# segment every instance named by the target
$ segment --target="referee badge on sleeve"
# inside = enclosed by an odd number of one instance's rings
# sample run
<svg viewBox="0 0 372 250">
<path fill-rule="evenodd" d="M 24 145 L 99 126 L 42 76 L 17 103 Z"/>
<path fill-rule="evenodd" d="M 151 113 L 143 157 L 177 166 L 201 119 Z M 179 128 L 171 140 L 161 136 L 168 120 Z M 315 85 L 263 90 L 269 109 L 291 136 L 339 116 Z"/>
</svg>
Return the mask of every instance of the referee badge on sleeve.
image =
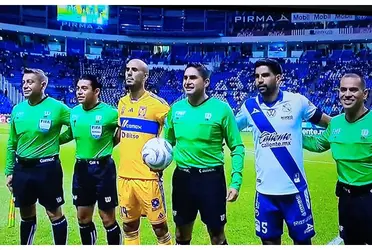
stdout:
<svg viewBox="0 0 372 250">
<path fill-rule="evenodd" d="M 95 139 L 99 139 L 101 137 L 102 133 L 102 125 L 91 125 L 91 130 L 90 128 L 91 136 Z"/>
</svg>

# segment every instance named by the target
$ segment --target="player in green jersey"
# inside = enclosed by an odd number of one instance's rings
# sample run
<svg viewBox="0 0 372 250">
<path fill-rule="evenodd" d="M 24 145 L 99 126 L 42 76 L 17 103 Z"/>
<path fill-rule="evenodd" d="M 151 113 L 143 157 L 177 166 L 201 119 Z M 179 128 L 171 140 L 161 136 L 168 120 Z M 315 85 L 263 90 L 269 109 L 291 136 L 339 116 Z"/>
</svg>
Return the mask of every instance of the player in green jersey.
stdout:
<svg viewBox="0 0 372 250">
<path fill-rule="evenodd" d="M 239 131 L 232 111 L 228 104 L 206 94 L 206 89 L 210 83 L 210 73 L 202 64 L 188 64 L 184 73 L 183 85 L 187 98 L 177 102 L 172 106 L 167 118 L 165 129 L 165 137 L 174 147 L 174 159 L 177 166 L 174 173 L 172 183 L 173 187 L 172 200 L 174 220 L 176 224 L 176 244 L 185 245 L 190 244 L 194 222 L 199 211 L 201 215 L 201 219 L 207 226 L 212 245 L 227 244 L 224 229 L 226 222 L 226 201 L 232 202 L 237 199 L 242 180 L 242 173 L 245 151 Z M 228 192 L 226 185 L 223 165 L 224 160 L 223 144 L 224 140 L 231 151 L 232 161 L 232 180 Z"/>
<path fill-rule="evenodd" d="M 11 121 L 10 134 L 7 146 L 7 153 L 5 173 L 7 177 L 6 183 L 11 192 L 13 192 L 16 207 L 19 207 L 21 219 L 20 228 L 21 245 L 29 245 L 33 243 L 34 236 L 36 228 L 36 204 L 37 199 L 41 205 L 45 207 L 47 214 L 52 224 L 54 240 L 54 244 L 61 245 L 66 244 L 67 236 L 67 221 L 62 212 L 61 206 L 64 204 L 63 183 L 63 175 L 61 165 L 59 158 L 59 136 L 62 125 L 69 125 L 69 121 L 70 111 L 68 107 L 60 102 L 44 94 L 49 80 L 41 69 L 25 69 L 22 81 L 22 87 L 24 95 L 27 100 L 20 103 L 14 107 L 11 116 Z"/>
<path fill-rule="evenodd" d="M 304 136 L 303 144 L 305 149 L 315 152 L 323 152 L 331 148 L 333 158 L 336 162 L 338 176 L 338 180 L 336 188 L 336 194 L 339 198 L 338 210 L 339 216 L 339 225 L 340 235 L 346 245 L 367 244 L 372 244 L 372 132 L 372 113 L 365 107 L 364 103 L 368 94 L 365 82 L 363 78 L 356 74 L 347 74 L 342 77 L 340 85 L 339 94 L 340 101 L 344 107 L 345 113 L 339 115 L 333 118 L 324 133 L 318 136 Z"/>
<path fill-rule="evenodd" d="M 106 231 L 108 245 L 117 245 L 121 244 L 121 231 L 115 216 L 115 208 L 118 204 L 116 181 L 116 165 L 111 157 L 113 150 L 115 133 L 117 129 L 117 123 L 118 115 L 117 110 L 106 104 L 99 101 L 99 96 L 102 89 L 102 85 L 94 75 L 84 75 L 78 80 L 76 88 L 76 96 L 80 104 L 72 109 L 70 121 L 71 125 L 71 129 L 62 134 L 60 138 L 61 145 L 75 138 L 76 144 L 76 161 L 74 169 L 73 182 L 72 188 L 74 205 L 77 207 L 77 214 L 82 244 L 87 245 L 94 245 L 97 238 L 97 234 L 95 226 L 92 220 L 95 203 L 98 203 L 99 213 Z"/>
</svg>

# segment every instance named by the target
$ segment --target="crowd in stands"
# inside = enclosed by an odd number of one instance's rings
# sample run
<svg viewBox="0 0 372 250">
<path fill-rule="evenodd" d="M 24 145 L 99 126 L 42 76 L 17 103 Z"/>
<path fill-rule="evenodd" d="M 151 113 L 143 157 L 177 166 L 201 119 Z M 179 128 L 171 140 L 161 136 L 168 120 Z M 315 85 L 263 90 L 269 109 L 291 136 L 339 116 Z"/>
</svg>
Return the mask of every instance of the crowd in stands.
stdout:
<svg viewBox="0 0 372 250">
<path fill-rule="evenodd" d="M 77 56 L 68 56 L 22 55 L 18 52 L 10 52 L 6 50 L 0 49 L 0 74 L 21 92 L 22 70 L 26 67 L 42 68 L 49 77 L 49 84 L 47 90 L 47 94 L 64 102 L 71 107 L 77 105 L 74 84 L 80 75 L 88 73 L 97 75 L 104 87 L 100 99 L 116 107 L 119 99 L 127 92 L 123 86 L 125 62 L 124 58 L 113 60 L 108 58 L 91 60 Z M 344 73 L 355 72 L 360 74 L 366 79 L 367 87 L 372 89 L 372 56 L 370 51 L 363 51 L 353 55 L 352 60 L 344 61 L 348 58 L 348 53 L 341 52 L 339 57 L 331 58 L 326 61 L 312 60 L 314 53 L 304 53 L 300 59 L 294 62 L 287 60 L 281 60 L 283 69 L 282 84 L 282 89 L 303 94 L 309 98 L 315 105 L 321 107 L 327 114 L 336 115 L 343 111 L 338 99 L 338 94 L 337 90 L 340 78 Z M 218 66 L 214 68 L 208 93 L 212 96 L 228 102 L 234 111 L 236 113 L 245 100 L 257 94 L 254 83 L 254 64 L 245 58 L 231 60 L 226 57 Z M 182 86 L 183 70 L 178 70 L 156 67 L 151 70 L 147 85 L 147 89 L 159 95 L 171 104 L 182 97 Z M 13 105 L 10 99 L 6 95 L 5 90 L 0 90 L 0 113 L 10 113 Z M 371 97 L 366 104 L 371 105 Z"/>
</svg>

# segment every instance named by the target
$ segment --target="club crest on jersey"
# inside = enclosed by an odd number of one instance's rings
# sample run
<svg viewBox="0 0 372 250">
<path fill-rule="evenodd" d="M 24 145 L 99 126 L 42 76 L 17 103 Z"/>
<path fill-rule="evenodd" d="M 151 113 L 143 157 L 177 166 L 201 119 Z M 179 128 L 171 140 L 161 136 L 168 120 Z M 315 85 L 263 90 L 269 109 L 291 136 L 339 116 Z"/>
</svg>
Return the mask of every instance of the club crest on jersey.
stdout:
<svg viewBox="0 0 372 250">
<path fill-rule="evenodd" d="M 274 109 L 271 109 L 267 110 L 267 115 L 270 117 L 275 117 L 276 113 L 276 110 Z"/>
<path fill-rule="evenodd" d="M 292 109 L 290 103 L 285 103 L 282 108 L 282 111 L 288 113 L 290 113 Z"/>
<path fill-rule="evenodd" d="M 361 131 L 361 135 L 362 139 L 368 138 L 367 137 L 369 134 L 369 130 L 367 129 L 362 129 Z"/>
<path fill-rule="evenodd" d="M 102 125 L 91 125 L 91 136 L 95 139 L 99 139 L 101 137 L 102 133 Z"/>
<path fill-rule="evenodd" d="M 144 118 L 146 114 L 147 110 L 147 107 L 141 106 L 139 109 L 138 113 L 138 117 L 143 117 Z"/>
<path fill-rule="evenodd" d="M 207 121 L 211 119 L 212 115 L 211 113 L 205 113 L 205 120 L 207 120 Z"/>
<path fill-rule="evenodd" d="M 40 119 L 39 122 L 39 129 L 43 132 L 48 132 L 50 130 L 52 121 L 49 119 Z"/>
</svg>

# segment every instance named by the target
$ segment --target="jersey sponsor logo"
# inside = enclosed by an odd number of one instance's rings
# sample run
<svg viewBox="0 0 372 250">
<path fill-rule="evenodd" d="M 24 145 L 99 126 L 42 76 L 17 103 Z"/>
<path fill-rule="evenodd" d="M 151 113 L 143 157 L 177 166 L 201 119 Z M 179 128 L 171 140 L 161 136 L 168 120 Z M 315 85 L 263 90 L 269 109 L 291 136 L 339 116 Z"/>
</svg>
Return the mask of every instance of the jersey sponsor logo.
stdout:
<svg viewBox="0 0 372 250">
<path fill-rule="evenodd" d="M 261 146 L 262 147 L 268 147 L 272 148 L 277 147 L 283 147 L 291 145 L 292 137 L 291 139 L 291 134 L 289 133 L 278 134 L 277 132 L 269 133 L 271 132 L 264 131 L 259 137 L 259 143 Z"/>
<path fill-rule="evenodd" d="M 62 197 L 57 197 L 56 199 L 57 203 L 61 203 L 62 201 Z"/>
<path fill-rule="evenodd" d="M 121 131 L 121 138 L 135 139 L 139 139 L 139 135 L 136 134 L 123 131 Z"/>
<path fill-rule="evenodd" d="M 159 123 L 155 121 L 145 120 L 146 119 L 131 118 L 127 117 L 125 118 L 120 118 L 121 126 L 122 131 L 135 132 L 150 134 L 157 135 L 159 131 Z"/>
<path fill-rule="evenodd" d="M 281 116 L 281 119 L 284 120 L 293 120 L 293 116 L 291 115 L 287 116 Z"/>
<path fill-rule="evenodd" d="M 186 114 L 186 111 L 176 111 L 175 114 L 175 119 L 178 119 L 182 117 Z"/>
<path fill-rule="evenodd" d="M 131 108 L 127 111 L 131 113 L 135 110 L 132 108 Z"/>
<path fill-rule="evenodd" d="M 310 211 L 311 208 L 310 199 L 308 189 L 305 189 L 304 191 L 304 195 L 307 207 Z"/>
<path fill-rule="evenodd" d="M 211 113 L 205 113 L 205 120 L 207 120 L 207 121 L 211 119 L 212 115 Z"/>
<path fill-rule="evenodd" d="M 91 125 L 91 129 L 90 129 L 92 137 L 95 139 L 99 139 L 101 137 L 102 133 L 102 125 Z"/>
<path fill-rule="evenodd" d="M 251 114 L 259 113 L 260 111 L 258 109 L 254 108 Z"/>
<path fill-rule="evenodd" d="M 159 213 L 158 219 L 163 219 L 164 218 L 164 214 L 163 213 Z"/>
<path fill-rule="evenodd" d="M 336 128 L 338 129 L 333 129 L 332 132 L 333 135 L 337 135 L 340 134 L 341 130 L 341 128 Z"/>
<path fill-rule="evenodd" d="M 51 113 L 50 111 L 45 111 L 44 113 L 44 117 L 46 117 L 52 114 Z"/>
<path fill-rule="evenodd" d="M 73 195 L 73 200 L 77 200 L 78 196 L 77 195 Z"/>
<path fill-rule="evenodd" d="M 151 200 L 152 211 L 154 211 L 160 208 L 160 200 L 157 198 L 155 198 Z"/>
<path fill-rule="evenodd" d="M 269 109 L 269 111 L 268 109 L 266 113 L 268 117 L 275 117 L 276 115 L 276 110 L 274 109 Z"/>
<path fill-rule="evenodd" d="M 300 210 L 300 212 L 302 216 L 306 216 L 307 214 L 304 206 L 300 195 L 298 194 L 297 193 L 295 197 L 298 204 L 298 206 Z"/>
<path fill-rule="evenodd" d="M 109 197 L 105 197 L 105 202 L 108 203 L 112 201 L 110 200 L 112 200 L 110 196 Z"/>
<path fill-rule="evenodd" d="M 293 224 L 293 226 L 299 226 L 304 224 L 308 222 L 313 219 L 312 215 L 307 216 L 305 219 L 303 219 L 298 221 L 294 221 Z"/>
<path fill-rule="evenodd" d="M 146 114 L 147 110 L 147 107 L 143 106 L 142 105 L 139 109 L 138 113 L 138 117 L 140 117 L 144 118 Z"/>
<path fill-rule="evenodd" d="M 314 226 L 312 224 L 308 224 L 307 222 L 307 227 L 304 232 L 306 234 L 311 232 L 314 231 Z"/>
<path fill-rule="evenodd" d="M 39 124 L 39 128 L 42 132 L 46 132 L 50 130 L 52 122 L 50 119 L 40 119 Z"/>
<path fill-rule="evenodd" d="M 52 158 L 40 159 L 40 163 L 53 162 L 54 161 L 54 157 L 50 157 Z"/>
</svg>

